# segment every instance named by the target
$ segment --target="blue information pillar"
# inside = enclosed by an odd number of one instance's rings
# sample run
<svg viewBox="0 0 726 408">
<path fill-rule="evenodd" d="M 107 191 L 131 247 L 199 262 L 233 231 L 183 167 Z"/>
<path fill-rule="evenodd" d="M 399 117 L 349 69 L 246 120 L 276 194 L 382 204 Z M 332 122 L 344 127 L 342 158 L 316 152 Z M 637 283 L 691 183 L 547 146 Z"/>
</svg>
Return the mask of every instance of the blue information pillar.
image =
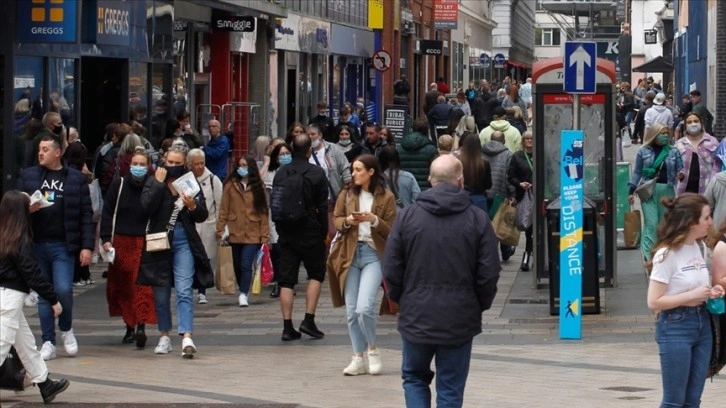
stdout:
<svg viewBox="0 0 726 408">
<path fill-rule="evenodd" d="M 584 159 L 583 155 L 584 139 L 584 132 L 580 130 L 563 130 L 561 134 L 561 169 L 560 198 L 561 202 L 560 219 L 560 306 L 559 316 L 561 339 L 581 339 L 583 251 L 583 191 Z"/>
</svg>

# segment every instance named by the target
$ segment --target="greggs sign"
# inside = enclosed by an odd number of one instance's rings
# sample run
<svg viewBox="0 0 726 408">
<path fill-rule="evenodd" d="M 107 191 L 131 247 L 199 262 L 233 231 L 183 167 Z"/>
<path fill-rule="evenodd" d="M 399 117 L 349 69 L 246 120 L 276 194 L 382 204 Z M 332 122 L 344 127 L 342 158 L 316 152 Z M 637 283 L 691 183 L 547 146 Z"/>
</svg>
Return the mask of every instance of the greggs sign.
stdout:
<svg viewBox="0 0 726 408">
<path fill-rule="evenodd" d="M 130 9 L 128 1 L 97 0 L 96 27 L 96 44 L 103 44 L 127 46 L 130 44 Z"/>
<path fill-rule="evenodd" d="M 76 42 L 77 38 L 77 10 L 78 4 L 76 0 L 17 0 L 17 36 L 19 42 L 34 42 L 53 43 Z"/>
</svg>

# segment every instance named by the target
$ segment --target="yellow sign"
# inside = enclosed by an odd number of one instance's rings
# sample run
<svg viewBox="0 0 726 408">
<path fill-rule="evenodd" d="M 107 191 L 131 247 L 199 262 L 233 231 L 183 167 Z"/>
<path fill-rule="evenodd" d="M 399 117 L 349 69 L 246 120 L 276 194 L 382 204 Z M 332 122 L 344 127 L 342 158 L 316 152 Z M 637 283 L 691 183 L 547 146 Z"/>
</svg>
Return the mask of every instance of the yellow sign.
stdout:
<svg viewBox="0 0 726 408">
<path fill-rule="evenodd" d="M 31 17 L 31 22 L 43 22 L 47 21 L 54 22 L 64 22 L 64 11 L 63 6 L 64 0 L 50 0 L 48 5 L 45 0 L 32 0 Z M 59 5 L 61 6 L 53 7 L 55 5 Z"/>
<path fill-rule="evenodd" d="M 384 21 L 384 0 L 368 0 L 368 27 L 371 29 L 383 29 Z"/>
</svg>

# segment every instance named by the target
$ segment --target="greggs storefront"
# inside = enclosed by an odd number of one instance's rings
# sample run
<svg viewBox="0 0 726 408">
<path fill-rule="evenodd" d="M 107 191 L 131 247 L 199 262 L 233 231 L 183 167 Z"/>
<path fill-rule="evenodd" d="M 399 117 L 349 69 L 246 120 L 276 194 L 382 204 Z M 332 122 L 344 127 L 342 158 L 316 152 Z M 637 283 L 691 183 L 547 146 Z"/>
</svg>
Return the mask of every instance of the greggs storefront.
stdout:
<svg viewBox="0 0 726 408">
<path fill-rule="evenodd" d="M 60 114 L 66 127 L 75 127 L 91 155 L 102 142 L 106 123 L 126 121 L 133 117 L 146 128 L 146 138 L 157 144 L 163 137 L 166 120 L 170 115 L 170 108 L 175 100 L 172 88 L 173 40 L 174 9 L 172 0 L 15 0 L 2 2 L 0 54 L 0 96 L 3 108 L 0 117 L 0 136 L 2 143 L 0 170 L 3 191 L 14 188 L 18 172 L 30 163 L 34 154 L 27 146 L 34 120 L 40 120 L 46 112 L 54 111 Z"/>
</svg>

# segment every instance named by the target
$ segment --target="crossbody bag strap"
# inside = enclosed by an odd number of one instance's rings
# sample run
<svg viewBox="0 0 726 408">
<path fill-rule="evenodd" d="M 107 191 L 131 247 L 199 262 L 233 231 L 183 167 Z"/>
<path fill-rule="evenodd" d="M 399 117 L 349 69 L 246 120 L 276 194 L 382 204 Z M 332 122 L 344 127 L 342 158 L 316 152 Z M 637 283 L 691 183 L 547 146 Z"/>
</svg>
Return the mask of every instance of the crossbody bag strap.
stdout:
<svg viewBox="0 0 726 408">
<path fill-rule="evenodd" d="M 213 213 L 217 214 L 217 206 L 214 191 L 214 179 L 215 175 L 213 174 L 214 173 L 210 174 L 209 180 L 212 192 L 213 207 L 214 209 Z"/>
<path fill-rule="evenodd" d="M 120 178 L 120 182 L 119 189 L 117 197 L 117 200 L 115 204 L 114 215 L 113 213 L 112 224 L 111 242 L 113 245 L 113 241 L 115 234 L 115 226 L 117 214 L 123 186 L 123 178 Z"/>
<path fill-rule="evenodd" d="M 332 185 L 329 180 L 329 177 L 326 177 L 326 181 L 328 185 L 329 192 L 331 197 L 334 198 L 335 196 Z M 313 151 L 312 156 L 318 167 L 322 167 L 318 158 L 315 152 L 314 153 Z M 330 171 L 330 167 L 328 164 L 328 174 Z M 326 163 L 327 165 L 327 160 Z"/>
</svg>

